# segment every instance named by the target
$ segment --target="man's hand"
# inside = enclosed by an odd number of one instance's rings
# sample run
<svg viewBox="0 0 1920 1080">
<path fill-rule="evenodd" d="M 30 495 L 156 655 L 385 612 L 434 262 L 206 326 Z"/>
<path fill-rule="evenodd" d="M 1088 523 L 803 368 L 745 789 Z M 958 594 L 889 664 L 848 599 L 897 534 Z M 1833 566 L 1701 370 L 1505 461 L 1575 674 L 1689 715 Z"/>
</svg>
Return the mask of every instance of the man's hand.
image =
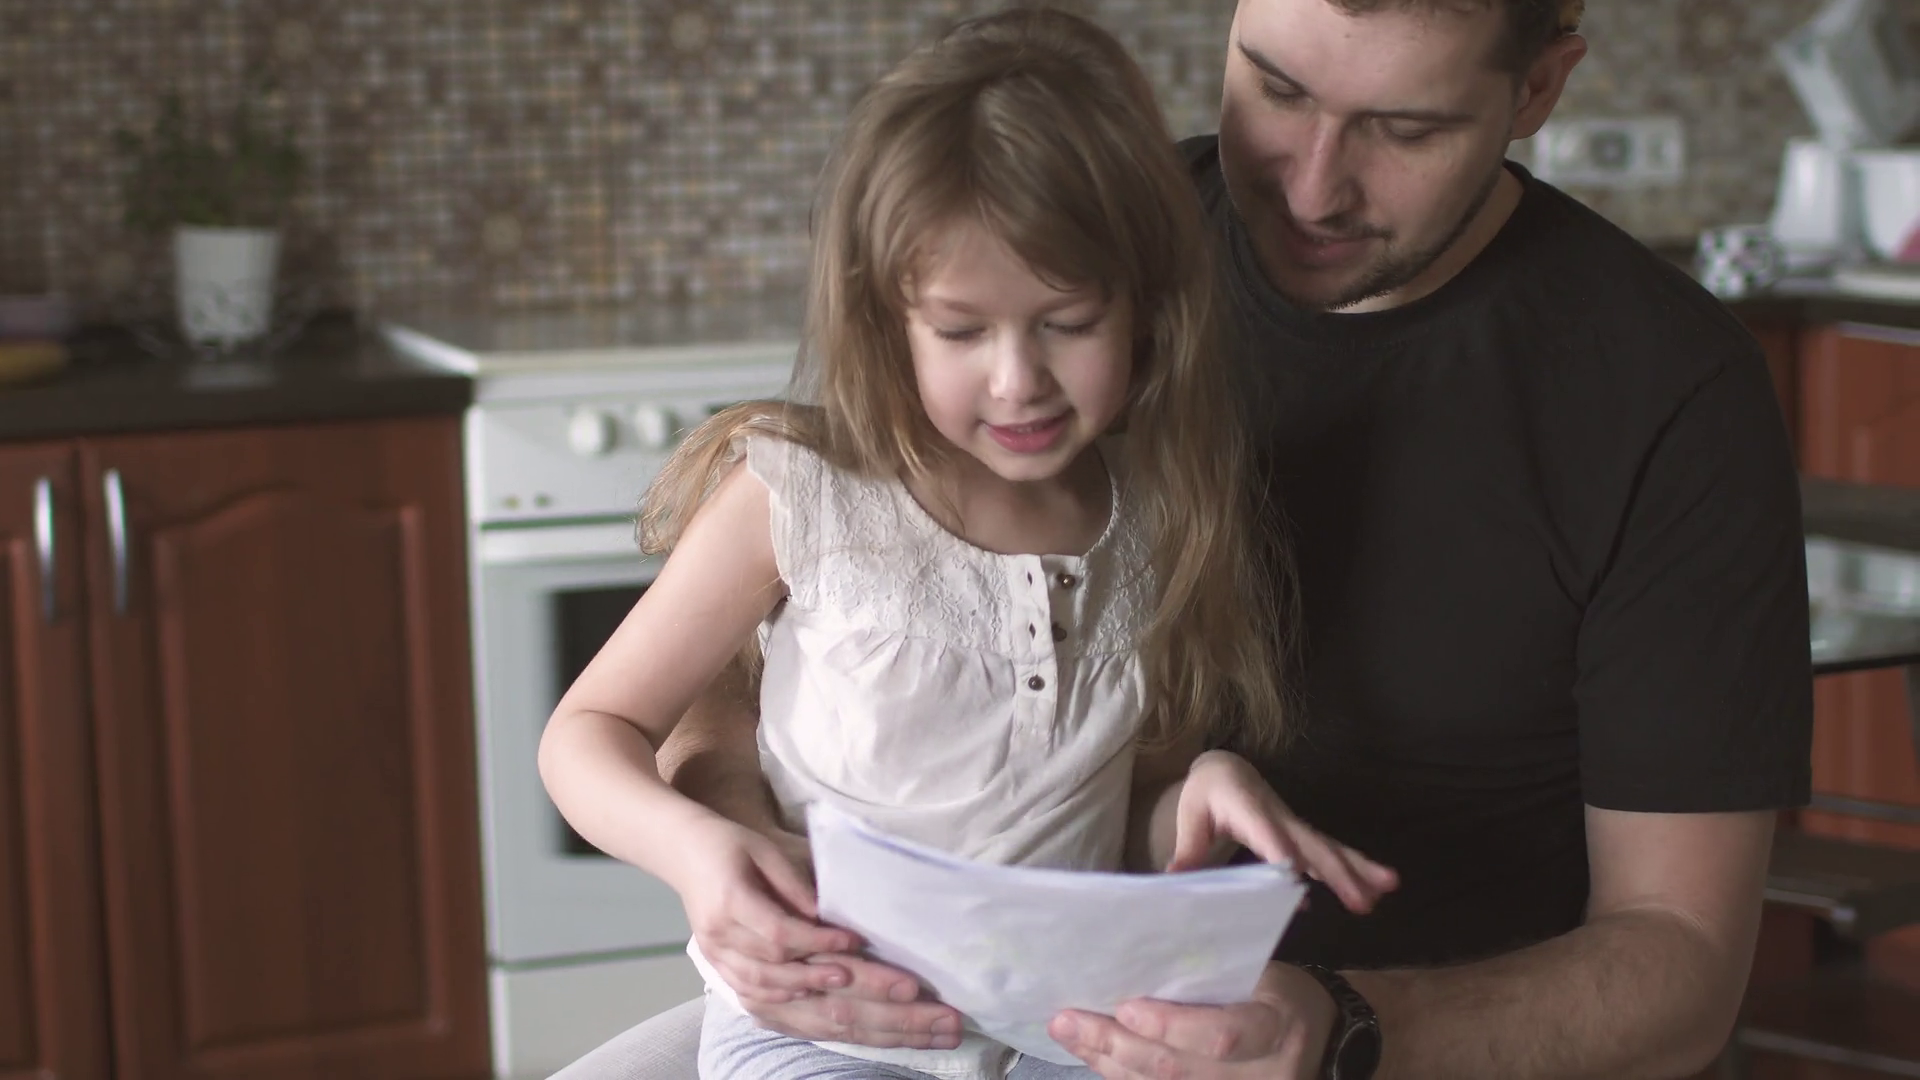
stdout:
<svg viewBox="0 0 1920 1080">
<path fill-rule="evenodd" d="M 1107 1080 L 1309 1080 L 1317 1076 L 1337 1012 L 1331 997 L 1317 981 L 1296 967 L 1270 963 L 1250 1003 L 1226 1007 L 1184 1006 L 1145 1000 L 1124 1003 L 1113 1018 L 1077 1011 L 1062 1012 L 1049 1027 L 1050 1034 Z"/>
</svg>

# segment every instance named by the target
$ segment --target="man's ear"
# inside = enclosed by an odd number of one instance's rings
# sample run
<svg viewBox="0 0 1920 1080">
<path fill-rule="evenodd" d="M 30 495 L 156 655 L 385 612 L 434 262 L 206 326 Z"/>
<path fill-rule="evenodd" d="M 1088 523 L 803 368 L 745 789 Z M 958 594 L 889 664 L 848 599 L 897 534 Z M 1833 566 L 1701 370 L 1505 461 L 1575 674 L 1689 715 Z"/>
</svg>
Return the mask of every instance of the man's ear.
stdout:
<svg viewBox="0 0 1920 1080">
<path fill-rule="evenodd" d="M 1544 125 L 1557 103 L 1573 70 L 1587 52 L 1587 41 L 1580 34 L 1568 34 L 1550 42 L 1530 66 L 1519 88 L 1518 108 L 1515 113 L 1513 139 L 1531 138 Z"/>
</svg>

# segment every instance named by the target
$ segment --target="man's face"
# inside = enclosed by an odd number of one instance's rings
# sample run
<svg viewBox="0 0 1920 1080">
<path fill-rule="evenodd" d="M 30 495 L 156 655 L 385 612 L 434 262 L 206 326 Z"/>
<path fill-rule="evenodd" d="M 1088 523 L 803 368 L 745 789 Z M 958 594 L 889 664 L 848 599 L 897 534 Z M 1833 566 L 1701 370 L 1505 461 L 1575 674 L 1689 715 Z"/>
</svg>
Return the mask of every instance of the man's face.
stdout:
<svg viewBox="0 0 1920 1080">
<path fill-rule="evenodd" d="M 1425 278 L 1458 271 L 1442 258 L 1472 226 L 1495 189 L 1513 129 L 1518 89 L 1512 76 L 1489 65 L 1505 16 L 1497 2 L 1484 11 L 1432 14 L 1393 8 L 1352 16 L 1325 0 L 1240 0 L 1231 32 L 1221 122 L 1221 158 L 1230 196 L 1249 229 L 1271 285 L 1294 302 L 1317 309 L 1347 308 L 1406 290 L 1431 291 Z"/>
</svg>

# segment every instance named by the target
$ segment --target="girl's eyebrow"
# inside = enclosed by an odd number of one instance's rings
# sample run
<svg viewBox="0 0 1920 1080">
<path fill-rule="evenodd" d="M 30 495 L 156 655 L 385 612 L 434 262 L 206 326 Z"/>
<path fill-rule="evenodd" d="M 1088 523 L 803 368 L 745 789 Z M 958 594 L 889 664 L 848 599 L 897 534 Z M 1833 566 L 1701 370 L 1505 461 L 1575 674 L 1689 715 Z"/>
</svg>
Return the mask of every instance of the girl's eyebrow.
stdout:
<svg viewBox="0 0 1920 1080">
<path fill-rule="evenodd" d="M 958 313 L 978 316 L 988 314 L 982 308 L 962 300 L 933 293 L 921 295 L 919 306 L 941 307 Z M 1097 292 L 1090 289 L 1076 295 L 1070 294 L 1057 301 L 1039 308 L 1039 313 L 1046 314 L 1094 301 L 1099 299 Z"/>
</svg>

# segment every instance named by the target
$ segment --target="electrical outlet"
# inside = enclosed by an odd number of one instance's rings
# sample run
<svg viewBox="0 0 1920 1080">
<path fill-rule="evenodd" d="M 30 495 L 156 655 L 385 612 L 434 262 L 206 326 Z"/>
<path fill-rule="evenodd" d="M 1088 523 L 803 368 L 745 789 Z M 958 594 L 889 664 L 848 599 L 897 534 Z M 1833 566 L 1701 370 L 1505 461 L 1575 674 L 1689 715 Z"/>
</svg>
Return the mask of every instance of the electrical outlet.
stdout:
<svg viewBox="0 0 1920 1080">
<path fill-rule="evenodd" d="M 1685 172 L 1685 142 L 1682 121 L 1673 115 L 1631 118 L 1595 119 L 1586 118 L 1549 121 L 1533 138 L 1533 171 L 1539 178 L 1557 184 L 1621 188 L 1677 182 Z"/>
</svg>

